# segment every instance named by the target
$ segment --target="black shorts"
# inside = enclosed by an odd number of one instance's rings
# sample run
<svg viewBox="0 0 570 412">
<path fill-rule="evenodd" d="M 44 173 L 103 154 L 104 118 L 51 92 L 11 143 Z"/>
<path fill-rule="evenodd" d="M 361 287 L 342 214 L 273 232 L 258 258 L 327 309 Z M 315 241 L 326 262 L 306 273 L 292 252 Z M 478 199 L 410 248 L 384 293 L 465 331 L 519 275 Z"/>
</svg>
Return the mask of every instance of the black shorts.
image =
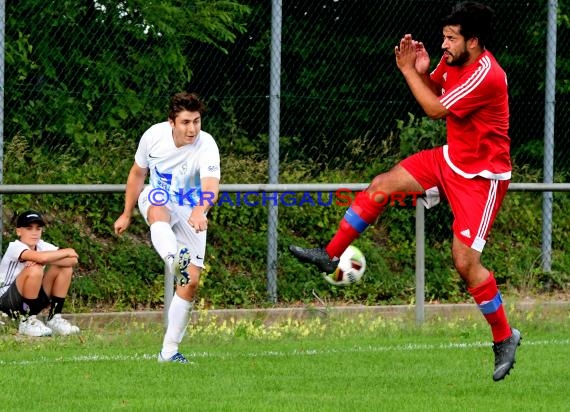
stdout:
<svg viewBox="0 0 570 412">
<path fill-rule="evenodd" d="M 17 288 L 16 282 L 14 282 L 6 291 L 0 298 L 0 310 L 16 319 L 20 314 L 26 313 L 23 306 L 24 305 L 23 298 Z M 49 298 L 43 289 L 41 286 L 38 297 L 43 308 L 49 306 L 50 302 Z"/>
</svg>

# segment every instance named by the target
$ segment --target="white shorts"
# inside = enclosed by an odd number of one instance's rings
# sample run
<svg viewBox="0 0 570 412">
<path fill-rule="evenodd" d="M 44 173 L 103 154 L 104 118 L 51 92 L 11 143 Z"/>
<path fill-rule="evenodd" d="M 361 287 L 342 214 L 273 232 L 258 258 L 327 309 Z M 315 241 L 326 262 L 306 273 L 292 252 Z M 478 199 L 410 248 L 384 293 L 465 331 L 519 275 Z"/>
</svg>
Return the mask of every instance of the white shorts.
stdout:
<svg viewBox="0 0 570 412">
<path fill-rule="evenodd" d="M 189 225 L 188 220 L 192 211 L 192 207 L 188 205 L 180 205 L 174 201 L 168 201 L 162 206 L 166 207 L 170 215 L 170 224 L 178 242 L 178 248 L 187 247 L 192 254 L 191 263 L 198 267 L 204 268 L 205 254 L 207 234 L 207 230 L 198 233 Z M 139 210 L 148 226 L 148 221 L 147 217 L 149 207 L 153 204 L 148 197 L 152 195 L 152 186 L 145 186 L 138 199 L 138 204 Z"/>
</svg>

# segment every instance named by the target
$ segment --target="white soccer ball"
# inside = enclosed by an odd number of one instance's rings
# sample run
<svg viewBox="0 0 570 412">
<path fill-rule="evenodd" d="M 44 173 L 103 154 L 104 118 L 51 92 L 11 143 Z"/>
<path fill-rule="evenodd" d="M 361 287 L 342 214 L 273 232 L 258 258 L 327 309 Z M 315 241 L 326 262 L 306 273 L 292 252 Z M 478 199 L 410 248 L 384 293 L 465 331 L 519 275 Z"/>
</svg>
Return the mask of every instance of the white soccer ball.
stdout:
<svg viewBox="0 0 570 412">
<path fill-rule="evenodd" d="M 366 267 L 366 261 L 362 252 L 354 246 L 350 245 L 341 255 L 337 269 L 333 273 L 323 275 L 326 281 L 333 285 L 340 286 L 346 286 L 357 282 L 361 280 L 364 274 Z"/>
</svg>

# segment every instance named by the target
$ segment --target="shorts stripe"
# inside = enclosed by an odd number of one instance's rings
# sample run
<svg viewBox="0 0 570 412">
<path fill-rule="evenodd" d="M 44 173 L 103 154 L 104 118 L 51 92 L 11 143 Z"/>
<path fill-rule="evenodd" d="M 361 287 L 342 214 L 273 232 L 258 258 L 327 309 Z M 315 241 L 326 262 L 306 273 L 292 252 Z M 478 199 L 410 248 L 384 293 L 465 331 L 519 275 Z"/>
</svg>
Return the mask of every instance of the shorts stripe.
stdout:
<svg viewBox="0 0 570 412">
<path fill-rule="evenodd" d="M 491 180 L 490 185 L 488 197 L 485 206 L 481 222 L 477 233 L 477 237 L 484 239 L 490 223 L 493 213 L 494 207 L 496 200 L 498 181 L 496 180 Z"/>
</svg>

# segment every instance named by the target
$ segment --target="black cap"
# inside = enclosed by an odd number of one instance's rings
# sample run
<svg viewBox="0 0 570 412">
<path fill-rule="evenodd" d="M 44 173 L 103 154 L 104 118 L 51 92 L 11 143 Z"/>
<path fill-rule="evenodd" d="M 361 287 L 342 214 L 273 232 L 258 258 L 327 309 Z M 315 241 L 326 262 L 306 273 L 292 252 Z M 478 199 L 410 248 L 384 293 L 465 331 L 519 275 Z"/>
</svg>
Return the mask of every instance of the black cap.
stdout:
<svg viewBox="0 0 570 412">
<path fill-rule="evenodd" d="M 45 226 L 45 222 L 42 216 L 39 212 L 33 210 L 29 210 L 22 213 L 18 216 L 16 223 L 16 227 L 29 227 L 33 222 L 41 226 Z"/>
</svg>

